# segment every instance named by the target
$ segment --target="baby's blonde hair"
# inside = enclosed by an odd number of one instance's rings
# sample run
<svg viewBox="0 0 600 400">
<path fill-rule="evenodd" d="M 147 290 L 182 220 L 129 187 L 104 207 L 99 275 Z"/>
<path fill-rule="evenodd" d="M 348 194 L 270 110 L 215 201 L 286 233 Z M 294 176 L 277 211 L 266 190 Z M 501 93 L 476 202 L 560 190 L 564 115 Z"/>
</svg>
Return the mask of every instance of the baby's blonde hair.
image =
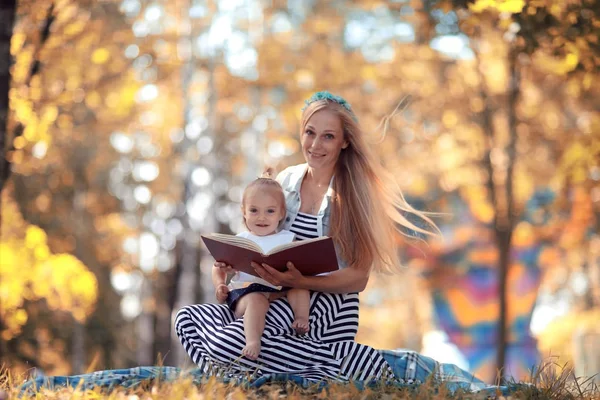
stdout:
<svg viewBox="0 0 600 400">
<path fill-rule="evenodd" d="M 244 225 L 248 228 L 245 217 L 243 212 L 248 194 L 250 192 L 254 190 L 263 190 L 270 191 L 277 200 L 279 205 L 283 211 L 283 216 L 280 222 L 278 229 L 281 228 L 282 223 L 285 219 L 287 213 L 284 193 L 281 184 L 274 179 L 274 169 L 268 166 L 263 172 L 260 177 L 254 180 L 247 185 L 243 193 L 241 205 Z"/>
</svg>

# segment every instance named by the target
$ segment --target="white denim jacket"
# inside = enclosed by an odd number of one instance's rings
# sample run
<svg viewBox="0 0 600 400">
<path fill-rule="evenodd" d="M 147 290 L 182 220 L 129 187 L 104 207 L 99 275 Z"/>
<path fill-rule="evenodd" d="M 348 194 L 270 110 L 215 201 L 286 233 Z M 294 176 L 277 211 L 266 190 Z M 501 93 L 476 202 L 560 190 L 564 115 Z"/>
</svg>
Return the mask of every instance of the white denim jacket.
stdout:
<svg viewBox="0 0 600 400">
<path fill-rule="evenodd" d="M 286 203 L 286 209 L 287 213 L 282 229 L 290 230 L 291 227 L 301 207 L 300 190 L 303 179 L 308 169 L 308 164 L 302 164 L 289 167 L 279 173 L 276 179 L 281 185 L 284 191 Z M 331 199 L 333 195 L 333 176 L 328 189 L 317 214 L 317 232 L 318 236 L 327 236 L 330 228 L 331 204 Z M 338 265 L 339 269 L 347 267 L 347 263 L 339 257 L 339 252 L 336 248 L 338 255 Z"/>
</svg>

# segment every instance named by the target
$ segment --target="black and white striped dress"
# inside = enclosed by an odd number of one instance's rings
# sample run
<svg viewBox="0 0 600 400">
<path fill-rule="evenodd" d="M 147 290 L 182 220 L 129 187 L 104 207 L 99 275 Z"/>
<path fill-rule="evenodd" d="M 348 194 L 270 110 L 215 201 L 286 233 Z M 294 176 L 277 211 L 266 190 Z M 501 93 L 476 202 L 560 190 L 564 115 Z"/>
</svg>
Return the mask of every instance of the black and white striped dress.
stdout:
<svg viewBox="0 0 600 400">
<path fill-rule="evenodd" d="M 295 239 L 298 240 L 310 239 L 318 237 L 317 230 L 317 217 L 313 215 L 302 213 L 299 212 L 296 217 L 289 230 L 295 234 Z"/>
<path fill-rule="evenodd" d="M 307 335 L 297 336 L 291 328 L 294 317 L 286 298 L 281 298 L 271 303 L 266 319 L 265 328 L 261 341 L 261 350 L 258 360 L 254 361 L 240 356 L 245 343 L 243 320 L 235 318 L 233 313 L 226 305 L 214 304 L 191 305 L 183 308 L 177 314 L 175 325 L 176 332 L 182 344 L 194 362 L 208 374 L 219 374 L 229 376 L 246 376 L 250 373 L 256 376 L 272 373 L 295 374 L 311 381 L 327 379 L 342 381 L 369 381 L 393 376 L 390 368 L 380 353 L 371 347 L 359 344 L 354 341 L 358 326 L 359 299 L 358 293 L 338 294 L 311 292 L 310 301 L 310 330 Z M 317 237 L 317 218 L 311 215 L 299 213 L 289 230 L 295 233 L 298 240 Z"/>
</svg>

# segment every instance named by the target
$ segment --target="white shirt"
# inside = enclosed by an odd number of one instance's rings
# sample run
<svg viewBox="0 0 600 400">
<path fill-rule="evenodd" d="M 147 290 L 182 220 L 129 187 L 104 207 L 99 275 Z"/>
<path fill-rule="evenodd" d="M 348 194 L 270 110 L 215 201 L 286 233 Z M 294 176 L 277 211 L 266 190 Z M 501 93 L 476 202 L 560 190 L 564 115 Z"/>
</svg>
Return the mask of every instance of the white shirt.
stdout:
<svg viewBox="0 0 600 400">
<path fill-rule="evenodd" d="M 237 236 L 246 238 L 251 240 L 260 246 L 263 253 L 266 253 L 276 246 L 293 242 L 295 234 L 287 230 L 282 230 L 274 234 L 265 236 L 258 236 L 246 231 L 238 234 Z M 275 286 L 260 278 L 243 272 L 238 271 L 233 276 L 229 283 L 228 287 L 232 290 L 244 288 L 253 283 L 256 283 L 276 289 L 281 289 L 281 286 Z"/>
</svg>

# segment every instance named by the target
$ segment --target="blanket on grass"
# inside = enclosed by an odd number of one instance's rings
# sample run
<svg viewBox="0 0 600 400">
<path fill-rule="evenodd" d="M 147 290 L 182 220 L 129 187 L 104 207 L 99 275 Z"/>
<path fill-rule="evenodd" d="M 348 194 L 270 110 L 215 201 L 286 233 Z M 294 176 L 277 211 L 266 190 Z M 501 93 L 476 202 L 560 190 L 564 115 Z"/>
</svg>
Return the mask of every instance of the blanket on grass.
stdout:
<svg viewBox="0 0 600 400">
<path fill-rule="evenodd" d="M 382 350 L 381 352 L 393 371 L 395 379 L 385 382 L 386 385 L 394 385 L 400 387 L 409 387 L 421 384 L 431 378 L 435 384 L 444 384 L 449 391 L 453 393 L 460 389 L 471 392 L 485 393 L 491 396 L 508 395 L 517 390 L 519 385 L 501 386 L 488 385 L 471 374 L 452 364 L 440 363 L 411 350 Z M 99 371 L 87 374 L 70 376 L 43 376 L 32 379 L 21 385 L 20 389 L 21 395 L 31 395 L 37 392 L 40 388 L 53 389 L 68 387 L 76 387 L 83 390 L 99 387 L 109 391 L 118 387 L 133 388 L 145 382 L 152 381 L 170 382 L 179 379 L 191 378 L 196 384 L 201 384 L 208 378 L 200 369 L 184 370 L 175 367 L 163 366 L 151 366 L 125 369 Z M 228 383 L 232 382 L 248 388 L 257 388 L 267 383 L 286 382 L 292 382 L 304 388 L 315 387 L 315 383 L 298 376 L 286 374 L 266 374 L 255 379 L 249 378 L 239 378 L 223 377 L 223 382 Z M 380 384 L 382 382 L 370 382 L 354 381 L 350 382 L 360 389 Z M 319 387 L 324 388 L 332 381 L 321 381 Z"/>
</svg>

